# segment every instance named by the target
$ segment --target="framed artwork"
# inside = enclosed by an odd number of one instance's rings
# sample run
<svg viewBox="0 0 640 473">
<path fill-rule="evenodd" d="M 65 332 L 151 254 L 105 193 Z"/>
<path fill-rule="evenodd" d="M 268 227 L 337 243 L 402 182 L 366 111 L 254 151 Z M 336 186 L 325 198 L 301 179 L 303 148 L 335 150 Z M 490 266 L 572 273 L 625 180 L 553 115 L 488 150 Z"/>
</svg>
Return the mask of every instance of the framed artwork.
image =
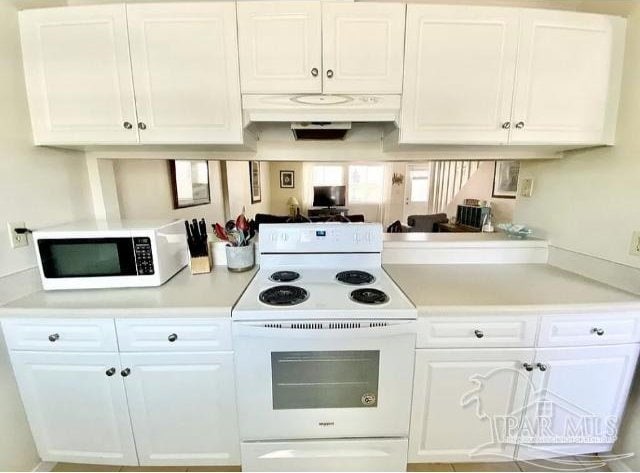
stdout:
<svg viewBox="0 0 640 473">
<path fill-rule="evenodd" d="M 497 198 L 516 198 L 520 163 L 517 161 L 496 161 L 495 165 L 492 197 Z"/>
<path fill-rule="evenodd" d="M 251 198 L 251 203 L 257 203 L 261 202 L 261 193 L 260 170 L 260 161 L 250 161 L 249 164 L 250 184 Z"/>
<path fill-rule="evenodd" d="M 292 170 L 281 170 L 280 173 L 280 188 L 291 188 L 291 189 L 295 188 L 294 171 Z"/>
<path fill-rule="evenodd" d="M 173 208 L 176 209 L 208 204 L 211 202 L 210 197 L 209 168 L 207 160 L 174 160 L 169 162 L 173 199 Z"/>
</svg>

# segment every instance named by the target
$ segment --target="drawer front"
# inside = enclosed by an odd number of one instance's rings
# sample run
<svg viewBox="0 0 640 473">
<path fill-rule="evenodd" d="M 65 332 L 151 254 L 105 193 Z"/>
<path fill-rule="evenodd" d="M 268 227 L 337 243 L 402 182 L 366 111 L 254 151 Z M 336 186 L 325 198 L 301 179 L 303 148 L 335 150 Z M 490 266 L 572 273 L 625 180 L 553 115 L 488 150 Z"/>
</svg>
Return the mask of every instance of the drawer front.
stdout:
<svg viewBox="0 0 640 473">
<path fill-rule="evenodd" d="M 599 345 L 616 344 L 622 344 L 640 342 L 640 314 L 604 314 L 585 316 L 581 315 L 551 316 L 542 318 L 539 341 L 538 345 L 542 347 Z"/>
<path fill-rule="evenodd" d="M 232 349 L 231 334 L 231 319 L 201 319 L 166 318 L 161 319 L 115 319 L 120 351 L 125 352 L 168 351 L 223 351 Z"/>
<path fill-rule="evenodd" d="M 118 347 L 113 319 L 53 319 L 14 319 L 2 321 L 2 325 L 9 350 L 51 351 L 71 351 L 118 352 Z"/>
<path fill-rule="evenodd" d="M 444 317 L 431 317 L 419 319 L 417 342 L 417 348 L 436 348 L 501 347 L 534 347 L 538 320 L 537 316 L 517 317 L 500 316 L 496 317 L 479 315 L 475 317 L 460 317 L 456 316 Z"/>
</svg>

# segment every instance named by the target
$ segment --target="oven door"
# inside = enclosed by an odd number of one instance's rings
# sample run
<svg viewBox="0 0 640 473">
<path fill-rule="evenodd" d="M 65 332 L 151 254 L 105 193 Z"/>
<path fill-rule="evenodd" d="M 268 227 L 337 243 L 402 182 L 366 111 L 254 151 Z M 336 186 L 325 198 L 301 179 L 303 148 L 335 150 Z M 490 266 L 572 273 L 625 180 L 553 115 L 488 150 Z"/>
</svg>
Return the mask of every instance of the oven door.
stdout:
<svg viewBox="0 0 640 473">
<path fill-rule="evenodd" d="M 415 321 L 359 321 L 274 322 L 233 322 L 240 428 L 242 440 L 287 439 L 353 437 L 403 437 L 408 435 L 415 349 Z"/>
</svg>

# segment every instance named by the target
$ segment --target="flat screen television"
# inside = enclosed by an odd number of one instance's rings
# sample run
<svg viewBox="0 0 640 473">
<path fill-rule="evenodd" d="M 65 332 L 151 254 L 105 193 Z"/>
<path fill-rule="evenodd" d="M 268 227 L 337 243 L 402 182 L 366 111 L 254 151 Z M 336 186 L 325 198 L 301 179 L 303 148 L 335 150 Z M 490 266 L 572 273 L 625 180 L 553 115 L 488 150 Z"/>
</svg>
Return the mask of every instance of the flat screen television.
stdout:
<svg viewBox="0 0 640 473">
<path fill-rule="evenodd" d="M 345 205 L 346 186 L 314 186 L 314 190 L 313 207 L 337 207 Z"/>
</svg>

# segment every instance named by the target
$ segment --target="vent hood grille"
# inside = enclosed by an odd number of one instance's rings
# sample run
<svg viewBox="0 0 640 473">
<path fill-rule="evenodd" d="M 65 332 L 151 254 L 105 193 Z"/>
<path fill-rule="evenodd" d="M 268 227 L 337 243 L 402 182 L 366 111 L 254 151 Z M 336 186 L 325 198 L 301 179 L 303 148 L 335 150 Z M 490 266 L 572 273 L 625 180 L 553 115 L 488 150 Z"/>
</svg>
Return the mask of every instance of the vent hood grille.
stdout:
<svg viewBox="0 0 640 473">
<path fill-rule="evenodd" d="M 291 124 L 291 129 L 293 133 L 295 140 L 299 141 L 310 140 L 343 140 L 348 132 L 351 128 L 351 122 L 296 122 Z"/>
</svg>

